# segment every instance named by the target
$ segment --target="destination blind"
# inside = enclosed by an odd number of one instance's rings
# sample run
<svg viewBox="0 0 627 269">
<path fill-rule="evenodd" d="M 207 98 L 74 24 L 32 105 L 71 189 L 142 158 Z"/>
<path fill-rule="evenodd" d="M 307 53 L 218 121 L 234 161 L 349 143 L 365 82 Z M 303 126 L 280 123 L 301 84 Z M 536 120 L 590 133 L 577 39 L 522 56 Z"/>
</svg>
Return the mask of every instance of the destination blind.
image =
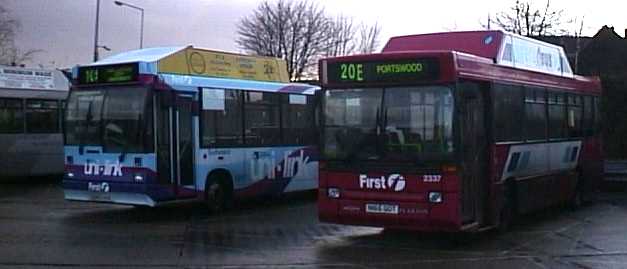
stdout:
<svg viewBox="0 0 627 269">
<path fill-rule="evenodd" d="M 103 84 L 124 83 L 135 82 L 138 78 L 138 63 L 130 63 L 128 64 L 108 65 L 80 67 L 78 71 L 78 78 L 79 84 Z"/>
<path fill-rule="evenodd" d="M 335 62 L 327 63 L 327 73 L 328 83 L 333 84 L 355 84 L 378 83 L 405 83 L 420 82 L 436 80 L 439 76 L 439 64 L 437 58 L 421 58 L 419 59 L 385 60 L 371 61 L 355 61 Z"/>
</svg>

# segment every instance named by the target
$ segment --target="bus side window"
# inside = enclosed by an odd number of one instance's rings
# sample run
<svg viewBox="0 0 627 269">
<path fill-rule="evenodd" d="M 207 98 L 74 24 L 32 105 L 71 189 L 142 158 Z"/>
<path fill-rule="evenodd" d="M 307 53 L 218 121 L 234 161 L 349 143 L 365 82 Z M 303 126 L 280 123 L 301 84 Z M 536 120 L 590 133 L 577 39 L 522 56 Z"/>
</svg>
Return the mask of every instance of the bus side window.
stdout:
<svg viewBox="0 0 627 269">
<path fill-rule="evenodd" d="M 244 139 L 246 145 L 257 146 L 267 146 L 280 144 L 281 136 L 279 113 L 279 101 L 280 95 L 276 93 L 260 92 L 254 92 L 250 91 L 245 93 L 244 114 Z"/>
<path fill-rule="evenodd" d="M 58 120 L 59 115 L 58 110 L 58 102 L 55 100 L 26 100 L 26 131 L 29 133 L 56 133 L 59 131 Z"/>
<path fill-rule="evenodd" d="M 550 128 L 549 129 L 549 138 L 554 139 L 561 139 L 567 137 L 566 133 L 567 121 L 566 102 L 564 93 L 556 92 L 549 92 L 548 97 L 548 119 Z"/>
<path fill-rule="evenodd" d="M 307 145 L 315 143 L 315 133 L 312 129 L 315 123 L 314 114 L 314 97 L 310 96 L 295 94 L 290 94 L 288 95 L 283 95 L 281 111 L 283 140 L 283 144 L 294 145 Z"/>
<path fill-rule="evenodd" d="M 494 84 L 493 89 L 494 121 L 495 138 L 497 142 L 502 142 L 521 141 L 523 128 L 521 123 L 523 118 L 523 94 L 522 87 L 518 86 L 501 84 Z"/>
<path fill-rule="evenodd" d="M 593 126 L 595 135 L 600 135 L 602 129 L 601 108 L 600 98 L 598 97 L 594 97 L 594 126 Z"/>
<path fill-rule="evenodd" d="M 62 133 L 64 129 L 64 122 L 66 105 L 66 101 L 60 101 L 59 110 L 59 121 L 58 125 L 61 131 Z"/>
<path fill-rule="evenodd" d="M 201 142 L 203 147 L 216 146 L 237 146 L 243 144 L 242 123 L 242 96 L 241 91 L 237 90 L 211 89 L 203 89 L 203 102 L 207 99 L 205 95 L 211 94 L 215 97 L 211 104 L 207 104 L 203 103 L 203 107 L 201 111 L 202 127 L 202 138 Z"/>
<path fill-rule="evenodd" d="M 546 98 L 546 90 L 539 88 L 526 88 L 525 99 L 525 136 L 526 140 L 545 140 L 547 132 Z"/>
<path fill-rule="evenodd" d="M 24 117 L 23 104 L 21 99 L 6 99 L 2 98 L 0 101 L 0 133 L 22 133 L 24 130 Z"/>
<path fill-rule="evenodd" d="M 582 112 L 583 114 L 582 100 L 581 96 L 575 95 L 570 93 L 567 98 L 568 98 L 567 103 L 568 103 L 567 114 L 567 125 L 568 135 L 570 138 L 581 137 L 582 135 Z"/>
<path fill-rule="evenodd" d="M 594 113 L 593 100 L 591 96 L 584 96 L 583 99 L 584 100 L 583 105 L 583 130 L 585 136 L 592 136 L 594 133 Z"/>
</svg>

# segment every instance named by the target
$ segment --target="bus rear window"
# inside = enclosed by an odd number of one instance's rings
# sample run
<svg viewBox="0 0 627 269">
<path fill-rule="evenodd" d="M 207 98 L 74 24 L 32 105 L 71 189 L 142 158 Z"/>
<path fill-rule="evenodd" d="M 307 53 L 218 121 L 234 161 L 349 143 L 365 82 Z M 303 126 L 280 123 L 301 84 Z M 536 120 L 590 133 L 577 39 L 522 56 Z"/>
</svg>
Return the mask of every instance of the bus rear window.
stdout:
<svg viewBox="0 0 627 269">
<path fill-rule="evenodd" d="M 22 99 L 8 99 L 2 98 L 0 101 L 0 133 L 22 133 L 24 130 L 24 117 L 23 104 Z"/>
<path fill-rule="evenodd" d="M 26 105 L 26 129 L 28 133 L 54 133 L 59 132 L 59 121 L 58 102 L 54 100 L 27 100 Z"/>
</svg>

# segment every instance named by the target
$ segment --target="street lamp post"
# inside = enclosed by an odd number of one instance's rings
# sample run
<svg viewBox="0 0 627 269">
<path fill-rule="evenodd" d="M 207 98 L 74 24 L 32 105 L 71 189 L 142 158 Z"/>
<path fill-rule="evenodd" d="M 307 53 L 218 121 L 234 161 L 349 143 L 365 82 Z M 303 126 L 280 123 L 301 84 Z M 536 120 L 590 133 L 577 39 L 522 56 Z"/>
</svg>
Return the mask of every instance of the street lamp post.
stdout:
<svg viewBox="0 0 627 269">
<path fill-rule="evenodd" d="M 93 56 L 94 62 L 98 61 L 98 49 L 99 47 L 98 42 L 99 22 L 99 14 L 100 0 L 97 0 L 96 5 L 96 11 L 95 28 L 94 43 L 94 47 Z"/>
<path fill-rule="evenodd" d="M 143 39 L 144 19 L 144 9 L 140 7 L 134 5 L 119 1 L 114 1 L 115 4 L 119 6 L 126 6 L 133 9 L 140 11 L 141 15 L 140 34 L 140 49 L 144 48 L 143 47 Z"/>
</svg>

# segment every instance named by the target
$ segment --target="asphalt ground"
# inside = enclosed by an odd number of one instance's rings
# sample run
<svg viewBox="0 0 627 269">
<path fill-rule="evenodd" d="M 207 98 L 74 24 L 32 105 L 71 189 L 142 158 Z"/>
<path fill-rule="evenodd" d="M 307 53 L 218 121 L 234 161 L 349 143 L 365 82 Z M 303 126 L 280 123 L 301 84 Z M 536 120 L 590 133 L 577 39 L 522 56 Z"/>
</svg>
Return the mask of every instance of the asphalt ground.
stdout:
<svg viewBox="0 0 627 269">
<path fill-rule="evenodd" d="M 266 201 L 259 200 L 241 203 L 229 212 L 219 215 L 209 215 L 200 203 L 181 203 L 155 208 L 138 208 L 116 205 L 72 202 L 64 201 L 60 184 L 37 184 L 33 185 L 1 184 L 0 189 L 0 268 L 439 268 L 627 268 L 627 192 L 601 193 L 596 201 L 576 211 L 560 208 L 553 208 L 531 215 L 523 216 L 510 232 L 500 234 L 493 232 L 468 235 L 452 234 L 431 234 L 388 231 L 377 228 L 346 226 L 320 223 L 317 219 L 315 195 L 311 193 Z"/>
</svg>

